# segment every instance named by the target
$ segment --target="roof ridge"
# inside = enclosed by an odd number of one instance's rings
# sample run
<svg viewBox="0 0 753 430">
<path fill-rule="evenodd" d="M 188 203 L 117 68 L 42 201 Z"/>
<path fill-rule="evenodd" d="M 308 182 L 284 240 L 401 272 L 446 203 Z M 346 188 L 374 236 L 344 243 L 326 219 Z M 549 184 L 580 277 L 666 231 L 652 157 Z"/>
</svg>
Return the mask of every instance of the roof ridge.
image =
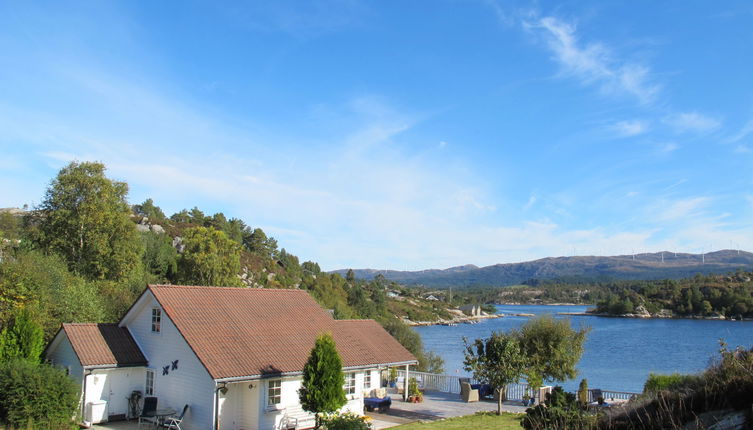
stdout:
<svg viewBox="0 0 753 430">
<path fill-rule="evenodd" d="M 165 288 L 188 289 L 211 289 L 234 290 L 266 291 L 273 292 L 287 291 L 306 292 L 306 291 L 301 289 L 295 288 L 257 288 L 239 287 L 217 286 L 182 285 L 162 284 L 148 284 L 148 288 Z"/>
<path fill-rule="evenodd" d="M 92 326 L 109 325 L 116 326 L 119 324 L 117 323 L 62 323 L 63 326 Z"/>
</svg>

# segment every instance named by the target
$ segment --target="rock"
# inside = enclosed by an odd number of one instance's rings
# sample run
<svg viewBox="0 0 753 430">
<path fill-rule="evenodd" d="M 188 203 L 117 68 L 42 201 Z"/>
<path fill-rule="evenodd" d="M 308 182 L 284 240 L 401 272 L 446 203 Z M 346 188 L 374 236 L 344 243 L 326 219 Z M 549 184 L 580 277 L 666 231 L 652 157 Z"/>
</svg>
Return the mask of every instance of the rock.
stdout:
<svg viewBox="0 0 753 430">
<path fill-rule="evenodd" d="M 649 318 L 652 316 L 651 315 L 643 305 L 640 305 L 635 308 L 635 312 L 634 313 L 636 317 L 645 318 Z"/>
<path fill-rule="evenodd" d="M 161 234 L 165 233 L 165 232 L 164 228 L 160 225 L 156 224 L 152 225 L 151 226 L 151 231 L 157 234 Z"/>
<path fill-rule="evenodd" d="M 179 236 L 177 236 L 173 238 L 172 245 L 178 252 L 178 253 L 182 253 L 185 247 L 185 246 L 182 242 L 182 238 Z"/>
<path fill-rule="evenodd" d="M 137 231 L 142 232 L 149 232 L 150 230 L 149 226 L 144 224 L 137 224 L 136 227 Z"/>
</svg>

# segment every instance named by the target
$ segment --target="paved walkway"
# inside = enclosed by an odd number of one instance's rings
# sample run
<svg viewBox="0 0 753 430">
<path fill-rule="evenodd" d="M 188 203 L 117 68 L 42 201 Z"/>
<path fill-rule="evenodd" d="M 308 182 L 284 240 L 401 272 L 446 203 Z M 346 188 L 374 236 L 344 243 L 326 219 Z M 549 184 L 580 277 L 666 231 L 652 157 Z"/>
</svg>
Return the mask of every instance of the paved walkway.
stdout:
<svg viewBox="0 0 753 430">
<path fill-rule="evenodd" d="M 424 401 L 420 403 L 403 402 L 397 394 L 391 394 L 393 401 L 391 408 L 387 413 L 368 412 L 365 414 L 372 418 L 372 424 L 375 430 L 378 430 L 416 421 L 431 421 L 459 416 L 470 415 L 480 412 L 491 411 L 496 413 L 497 405 L 494 400 L 484 400 L 477 402 L 466 403 L 462 401 L 459 394 L 454 394 L 426 391 L 424 395 Z M 134 430 L 138 428 L 136 422 L 114 422 L 103 425 L 95 425 L 92 429 L 101 430 Z M 503 410 L 508 412 L 519 413 L 525 412 L 525 407 L 518 402 L 503 402 Z M 148 425 L 141 428 L 148 429 Z"/>
<path fill-rule="evenodd" d="M 447 418 L 474 414 L 478 412 L 497 412 L 497 403 L 493 400 L 486 400 L 468 403 L 462 401 L 459 394 L 454 394 L 426 391 L 424 395 L 424 401 L 420 403 L 403 402 L 397 395 L 391 394 L 393 401 L 391 408 L 387 413 L 366 413 L 371 417 L 375 430 L 387 428 L 409 422 L 418 421 L 432 421 Z M 503 411 L 517 413 L 524 413 L 526 408 L 518 402 L 503 402 Z"/>
<path fill-rule="evenodd" d="M 92 429 L 99 430 L 138 430 L 138 421 L 136 420 L 134 421 L 126 421 L 114 422 L 103 424 L 97 424 L 92 426 Z M 140 428 L 143 430 L 152 429 L 155 428 L 145 424 Z"/>
</svg>

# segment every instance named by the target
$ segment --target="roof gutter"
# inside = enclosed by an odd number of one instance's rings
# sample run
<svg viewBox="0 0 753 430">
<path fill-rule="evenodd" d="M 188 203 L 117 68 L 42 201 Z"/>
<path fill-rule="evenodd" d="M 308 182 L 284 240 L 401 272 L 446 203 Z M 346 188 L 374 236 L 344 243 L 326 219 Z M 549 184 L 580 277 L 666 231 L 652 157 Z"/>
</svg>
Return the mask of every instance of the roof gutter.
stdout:
<svg viewBox="0 0 753 430">
<path fill-rule="evenodd" d="M 260 375 L 262 374 L 233 377 L 227 377 L 214 379 L 216 384 L 225 383 L 232 383 L 263 379 L 276 378 L 280 377 L 302 375 L 303 371 L 294 371 L 290 372 L 280 372 L 267 375 Z M 349 371 L 372 368 L 375 367 L 389 367 L 407 365 L 414 365 L 418 364 L 418 360 L 411 360 L 400 362 L 371 364 L 354 366 L 343 367 L 343 371 Z"/>
<path fill-rule="evenodd" d="M 145 364 L 134 364 L 124 365 L 112 364 L 94 365 L 90 365 L 82 366 L 84 370 L 89 370 L 112 369 L 119 368 L 142 367 L 147 367 L 148 364 L 144 363 Z"/>
</svg>

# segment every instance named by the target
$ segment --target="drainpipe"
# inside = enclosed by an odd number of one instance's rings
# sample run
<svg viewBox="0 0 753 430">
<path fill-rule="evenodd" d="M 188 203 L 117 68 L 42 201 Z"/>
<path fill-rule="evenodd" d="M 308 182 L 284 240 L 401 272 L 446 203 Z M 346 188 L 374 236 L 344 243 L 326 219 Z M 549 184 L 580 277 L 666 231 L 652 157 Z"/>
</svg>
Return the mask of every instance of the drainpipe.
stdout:
<svg viewBox="0 0 753 430">
<path fill-rule="evenodd" d="M 83 373 L 82 389 L 81 406 L 81 422 L 86 421 L 85 411 L 86 405 L 86 395 L 87 379 L 91 374 L 92 370 L 84 370 Z"/>
<path fill-rule="evenodd" d="M 215 400 L 214 411 L 214 430 L 220 430 L 219 402 L 219 395 L 221 390 L 226 389 L 226 384 L 224 383 L 221 385 L 216 382 L 215 394 L 214 396 Z"/>
</svg>

